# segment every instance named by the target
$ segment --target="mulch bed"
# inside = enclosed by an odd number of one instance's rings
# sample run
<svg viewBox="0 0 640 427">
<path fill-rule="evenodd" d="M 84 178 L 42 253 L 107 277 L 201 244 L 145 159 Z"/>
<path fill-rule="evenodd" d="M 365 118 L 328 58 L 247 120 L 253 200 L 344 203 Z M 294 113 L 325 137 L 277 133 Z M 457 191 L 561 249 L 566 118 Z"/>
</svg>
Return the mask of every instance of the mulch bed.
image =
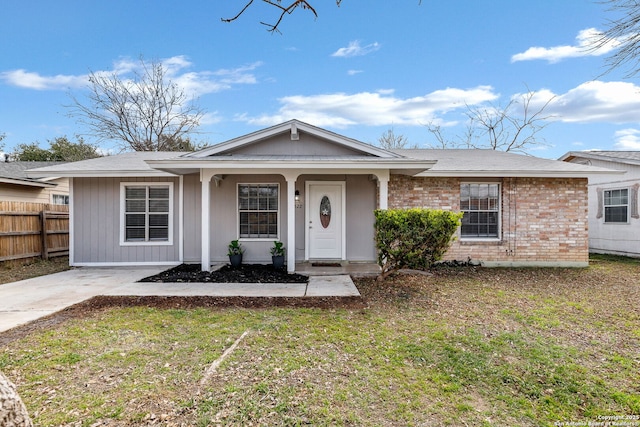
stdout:
<svg viewBox="0 0 640 427">
<path fill-rule="evenodd" d="M 294 273 L 290 274 L 285 270 L 275 269 L 272 265 L 252 264 L 244 264 L 237 267 L 233 267 L 229 265 L 224 266 L 217 271 L 207 272 L 202 272 L 199 264 L 183 264 L 149 277 L 140 280 L 140 282 L 193 282 L 216 283 L 308 283 L 308 276 Z"/>
</svg>

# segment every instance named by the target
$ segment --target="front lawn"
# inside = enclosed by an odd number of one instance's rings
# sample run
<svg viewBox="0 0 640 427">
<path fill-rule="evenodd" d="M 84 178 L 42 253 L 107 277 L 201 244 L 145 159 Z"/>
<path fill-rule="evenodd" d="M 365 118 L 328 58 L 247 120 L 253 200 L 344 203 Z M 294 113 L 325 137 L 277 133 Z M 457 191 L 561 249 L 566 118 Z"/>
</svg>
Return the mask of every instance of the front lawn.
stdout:
<svg viewBox="0 0 640 427">
<path fill-rule="evenodd" d="M 0 352 L 0 368 L 16 385 L 36 425 L 119 425 L 205 426 L 210 425 L 295 425 L 538 426 L 600 422 L 614 416 L 640 426 L 640 369 L 640 260 L 596 257 L 588 269 L 485 269 L 470 267 L 436 269 L 433 277 L 401 276 L 383 283 L 364 279 L 355 281 L 369 307 L 361 309 L 270 308 L 266 309 L 218 308 L 173 309 L 145 307 L 108 308 L 34 333 L 6 345 Z M 215 370 L 206 370 L 247 330 L 247 334 Z"/>
</svg>

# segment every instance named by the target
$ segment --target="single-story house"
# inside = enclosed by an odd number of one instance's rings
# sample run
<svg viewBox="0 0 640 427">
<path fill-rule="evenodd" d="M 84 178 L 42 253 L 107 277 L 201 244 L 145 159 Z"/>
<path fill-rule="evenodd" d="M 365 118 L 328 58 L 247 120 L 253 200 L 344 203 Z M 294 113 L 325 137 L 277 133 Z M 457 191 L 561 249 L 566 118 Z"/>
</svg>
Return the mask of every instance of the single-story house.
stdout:
<svg viewBox="0 0 640 427">
<path fill-rule="evenodd" d="M 636 257 L 640 257 L 640 214 L 638 202 L 638 192 L 640 188 L 640 151 L 571 151 L 562 156 L 560 160 L 576 164 L 591 165 L 610 169 L 620 172 L 613 174 L 594 174 L 589 177 L 588 191 L 589 203 L 589 247 L 591 252 L 615 254 Z M 626 172 L 621 176 L 620 171 Z"/>
<path fill-rule="evenodd" d="M 228 242 L 238 238 L 246 250 L 245 262 L 268 263 L 273 240 L 281 240 L 287 249 L 287 270 L 293 272 L 296 264 L 311 261 L 374 262 L 377 258 L 374 241 L 374 209 L 425 207 L 465 212 L 463 221 L 446 259 L 471 260 L 494 266 L 588 266 L 587 177 L 592 174 L 605 173 L 606 169 L 489 150 L 385 150 L 293 119 L 192 153 L 133 152 L 39 169 L 36 173 L 71 178 L 70 264 L 80 266 L 198 263 L 206 270 L 213 263 L 226 262 Z"/>
<path fill-rule="evenodd" d="M 69 205 L 69 178 L 33 175 L 27 177 L 26 170 L 63 164 L 62 162 L 48 161 L 5 161 L 0 163 L 0 201 L 39 203 L 48 204 Z"/>
</svg>

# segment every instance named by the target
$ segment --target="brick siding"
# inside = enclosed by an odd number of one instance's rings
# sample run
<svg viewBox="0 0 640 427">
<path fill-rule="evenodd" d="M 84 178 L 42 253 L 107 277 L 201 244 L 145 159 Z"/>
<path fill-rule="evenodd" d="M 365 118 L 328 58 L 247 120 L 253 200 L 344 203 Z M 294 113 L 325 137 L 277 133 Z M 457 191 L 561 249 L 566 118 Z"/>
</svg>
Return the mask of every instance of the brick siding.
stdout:
<svg viewBox="0 0 640 427">
<path fill-rule="evenodd" d="M 507 178 L 495 180 L 449 178 L 411 177 L 392 174 L 389 184 L 388 208 L 420 207 L 460 211 L 460 182 L 497 182 L 501 184 L 501 237 L 499 241 L 483 241 L 461 240 L 459 232 L 446 255 L 447 260 L 496 262 L 507 265 L 511 263 L 518 264 L 534 263 L 569 264 L 588 262 L 588 198 L 586 178 Z"/>
</svg>

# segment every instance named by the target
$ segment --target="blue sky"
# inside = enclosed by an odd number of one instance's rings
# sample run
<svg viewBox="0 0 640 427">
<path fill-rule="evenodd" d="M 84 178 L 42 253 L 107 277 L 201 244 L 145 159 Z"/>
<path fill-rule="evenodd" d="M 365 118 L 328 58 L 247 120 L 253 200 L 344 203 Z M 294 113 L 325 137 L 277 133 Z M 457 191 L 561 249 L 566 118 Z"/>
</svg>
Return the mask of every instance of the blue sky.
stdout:
<svg viewBox="0 0 640 427">
<path fill-rule="evenodd" d="M 46 149 L 50 140 L 65 135 L 71 138 L 87 131 L 68 116 L 69 92 L 82 100 L 88 72 L 120 70 L 124 79 L 141 55 L 148 60 L 164 60 L 174 81 L 182 85 L 207 113 L 194 140 L 214 144 L 294 118 L 373 144 L 389 127 L 415 145 L 425 147 L 437 143 L 424 125 L 438 123 L 450 138 L 463 134 L 466 106 L 506 105 L 512 97 L 530 90 L 536 92 L 534 104 L 553 98 L 545 113 L 554 117 L 540 135 L 548 145 L 529 152 L 539 157 L 556 158 L 571 150 L 610 149 L 640 150 L 640 89 L 638 79 L 623 79 L 626 69 L 604 74 L 606 52 L 591 52 L 583 47 L 585 39 L 614 16 L 597 0 L 473 0 L 461 1 L 410 0 L 343 0 L 339 8 L 333 0 L 311 0 L 319 15 L 317 19 L 308 11 L 299 10 L 281 22 L 281 34 L 269 34 L 260 21 L 275 22 L 278 11 L 256 0 L 251 8 L 235 23 L 222 23 L 220 18 L 233 16 L 245 1 L 153 0 L 116 0 L 97 2 L 82 0 L 3 0 L 0 57 L 0 133 L 5 133 L 5 152 L 19 144 L 37 141 Z M 99 142 L 106 151 L 114 145 L 109 141 Z M 85 135 L 87 142 L 98 142 Z"/>
</svg>

